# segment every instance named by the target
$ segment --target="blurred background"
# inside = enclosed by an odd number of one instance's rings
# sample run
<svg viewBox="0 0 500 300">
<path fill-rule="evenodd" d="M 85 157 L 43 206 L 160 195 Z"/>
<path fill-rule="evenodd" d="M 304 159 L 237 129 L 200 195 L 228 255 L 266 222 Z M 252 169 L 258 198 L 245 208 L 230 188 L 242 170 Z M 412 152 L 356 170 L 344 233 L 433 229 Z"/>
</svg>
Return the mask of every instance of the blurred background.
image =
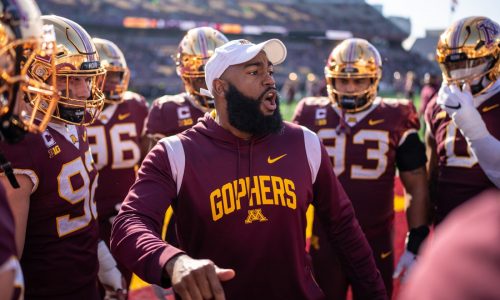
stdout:
<svg viewBox="0 0 500 300">
<path fill-rule="evenodd" d="M 38 2 L 43 14 L 56 14 L 72 19 L 81 25 L 93 36 L 113 40 L 123 51 L 131 69 L 131 80 L 130 89 L 143 95 L 150 101 L 165 94 L 176 94 L 183 90 L 182 82 L 176 74 L 174 62 L 171 56 L 175 53 L 179 42 L 187 30 L 200 26 L 211 26 L 226 34 L 229 39 L 246 38 L 256 43 L 274 37 L 283 40 L 288 49 L 287 61 L 276 68 L 276 79 L 282 98 L 284 116 L 288 117 L 296 102 L 305 96 L 325 94 L 323 69 L 328 55 L 335 45 L 345 38 L 356 37 L 367 39 L 379 49 L 383 59 L 383 76 L 379 92 L 382 96 L 399 97 L 413 97 L 418 109 L 418 94 L 423 82 L 424 74 L 428 72 L 439 74 L 439 69 L 434 60 L 435 45 L 441 31 L 455 19 L 474 14 L 498 13 L 494 0 L 433 0 L 411 1 L 389 0 L 265 0 L 258 1 L 236 0 L 44 0 Z"/>
</svg>

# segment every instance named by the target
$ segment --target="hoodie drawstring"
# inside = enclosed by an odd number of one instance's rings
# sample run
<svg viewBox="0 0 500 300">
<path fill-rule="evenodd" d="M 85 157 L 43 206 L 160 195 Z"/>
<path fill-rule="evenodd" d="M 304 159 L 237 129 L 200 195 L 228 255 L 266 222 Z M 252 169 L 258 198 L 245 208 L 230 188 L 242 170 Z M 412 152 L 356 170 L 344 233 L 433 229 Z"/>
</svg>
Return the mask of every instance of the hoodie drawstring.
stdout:
<svg viewBox="0 0 500 300">
<path fill-rule="evenodd" d="M 240 147 L 239 140 L 237 140 L 237 172 L 236 176 L 237 182 L 239 182 L 240 176 L 239 172 L 240 168 L 240 162 L 241 158 Z"/>
<path fill-rule="evenodd" d="M 249 153 L 249 163 L 248 167 L 249 173 L 248 178 L 249 184 L 245 184 L 246 190 L 247 195 L 249 203 L 253 203 L 251 192 L 253 187 L 253 175 L 252 177 L 253 171 L 252 167 L 253 155 L 253 148 L 254 142 L 253 138 L 250 142 Z M 239 141 L 237 142 L 238 156 L 238 180 L 240 179 L 239 175 L 240 159 L 240 148 Z"/>
<path fill-rule="evenodd" d="M 253 152 L 253 146 L 254 142 L 253 138 L 250 142 L 249 155 L 249 169 L 250 187 L 249 200 L 251 199 L 251 193 L 250 195 L 252 188 L 253 182 L 253 178 L 252 174 L 253 172 L 252 168 Z M 253 201 L 250 202 L 253 203 Z"/>
</svg>

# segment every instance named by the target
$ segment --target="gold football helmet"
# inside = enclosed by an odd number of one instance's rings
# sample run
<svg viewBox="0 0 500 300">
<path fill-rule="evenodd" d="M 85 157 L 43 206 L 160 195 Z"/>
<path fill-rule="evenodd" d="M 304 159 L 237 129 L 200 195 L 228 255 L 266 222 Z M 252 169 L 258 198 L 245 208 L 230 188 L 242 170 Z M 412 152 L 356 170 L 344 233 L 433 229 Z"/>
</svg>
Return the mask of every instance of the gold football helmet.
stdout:
<svg viewBox="0 0 500 300">
<path fill-rule="evenodd" d="M 343 41 L 333 49 L 327 61 L 325 68 L 325 74 L 328 94 L 331 100 L 346 112 L 354 113 L 368 108 L 375 99 L 379 82 L 382 76 L 382 61 L 378 50 L 366 40 L 357 38 L 351 38 Z M 335 87 L 336 79 L 341 79 L 343 78 L 369 78 L 371 81 L 370 85 L 364 90 L 351 93 L 341 92 Z"/>
<path fill-rule="evenodd" d="M 456 84 L 461 87 L 463 83 L 469 83 L 473 95 L 478 95 L 489 89 L 498 77 L 500 66 L 499 62 L 500 42 L 500 29 L 499 24 L 486 17 L 469 17 L 454 22 L 440 37 L 438 42 L 436 59 L 440 66 L 444 80 L 450 84 Z"/>
<path fill-rule="evenodd" d="M 58 16 L 50 15 L 41 17 L 44 24 L 53 25 L 56 37 L 55 66 L 55 71 L 49 67 L 51 62 L 47 57 L 37 56 L 29 67 L 29 76 L 41 82 L 46 82 L 55 76 L 60 96 L 58 104 L 52 115 L 52 117 L 66 123 L 80 125 L 89 125 L 95 120 L 102 110 L 104 102 L 103 86 L 106 70 L 101 66 L 95 46 L 87 32 L 78 24 L 68 19 Z M 45 96 L 38 100 L 38 95 L 33 96 L 28 93 L 30 102 L 33 106 L 37 101 L 46 102 Z"/>
<path fill-rule="evenodd" d="M 25 132 L 41 132 L 45 129 L 57 104 L 57 94 L 54 81 L 47 83 L 42 83 L 27 77 L 27 62 L 32 62 L 37 55 L 49 56 L 53 55 L 54 39 L 53 29 L 49 26 L 43 26 L 40 16 L 39 8 L 32 0 L 14 1 L 0 1 L 0 127 L 1 139 L 11 143 L 19 141 L 23 137 Z M 48 114 L 40 113 L 39 103 L 35 104 L 32 109 L 23 101 L 24 93 L 28 93 L 44 95 L 47 99 L 44 109 Z"/>
<path fill-rule="evenodd" d="M 208 60 L 213 54 L 216 48 L 226 43 L 228 40 L 221 32 L 209 27 L 198 27 L 188 31 L 181 41 L 178 47 L 178 51 L 175 58 L 177 69 L 177 73 L 183 81 L 187 93 L 193 96 L 198 103 L 204 107 L 209 108 L 214 108 L 214 99 L 200 94 L 199 88 L 206 88 L 205 79 L 205 65 Z"/>
<path fill-rule="evenodd" d="M 108 40 L 97 38 L 93 38 L 93 41 L 96 47 L 101 62 L 101 66 L 105 68 L 107 72 L 106 75 L 106 79 L 104 85 L 105 103 L 112 104 L 123 103 L 123 93 L 127 91 L 130 77 L 130 72 L 124 55 L 117 45 Z"/>
</svg>

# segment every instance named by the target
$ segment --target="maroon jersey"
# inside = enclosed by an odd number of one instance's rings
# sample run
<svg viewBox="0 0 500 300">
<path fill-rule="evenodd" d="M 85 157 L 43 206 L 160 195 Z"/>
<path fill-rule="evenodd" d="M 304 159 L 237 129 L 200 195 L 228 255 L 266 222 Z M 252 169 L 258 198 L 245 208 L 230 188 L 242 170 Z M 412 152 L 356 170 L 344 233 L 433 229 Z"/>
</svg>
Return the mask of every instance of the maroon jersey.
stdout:
<svg viewBox="0 0 500 300">
<path fill-rule="evenodd" d="M 367 299 L 386 299 L 384 287 L 373 260 L 370 249 L 355 218 L 351 204 L 334 175 L 326 151 L 315 134 L 305 128 L 285 122 L 283 132 L 247 140 L 239 139 L 218 125 L 209 113 L 204 118 L 189 130 L 177 135 L 162 139 L 151 151 L 142 164 L 137 180 L 132 187 L 114 223 L 111 246 L 115 256 L 147 282 L 161 284 L 166 262 L 181 251 L 161 240 L 159 236 L 166 209 L 171 203 L 177 218 L 177 228 L 180 246 L 192 257 L 212 259 L 219 267 L 236 269 L 236 278 L 222 283 L 227 299 L 324 299 L 324 295 L 314 281 L 305 247 L 306 209 L 312 202 L 316 207 L 330 238 L 345 261 L 346 268 Z"/>
<path fill-rule="evenodd" d="M 433 200 L 436 206 L 436 221 L 439 222 L 453 209 L 481 192 L 489 188 L 495 188 L 495 186 L 488 178 L 481 168 L 461 132 L 445 111 L 440 108 L 436 103 L 436 97 L 429 104 L 425 113 L 425 118 L 429 132 L 436 142 L 436 150 L 438 161 L 438 166 L 436 190 L 436 194 Z M 497 139 L 500 139 L 500 92 L 481 103 L 477 108 L 490 134 Z"/>
<path fill-rule="evenodd" d="M 377 98 L 369 109 L 355 114 L 346 114 L 344 118 L 347 123 L 344 129 L 337 131 L 342 113 L 338 108 L 333 106 L 327 97 L 303 99 L 297 106 L 293 121 L 307 127 L 318 134 L 332 160 L 335 173 L 353 203 L 357 218 L 368 236 L 391 227 L 394 211 L 393 207 L 395 166 L 396 151 L 410 133 L 417 133 L 419 128 L 419 121 L 413 104 L 407 100 L 398 100 Z"/>
<path fill-rule="evenodd" d="M 166 95 L 153 101 L 148 117 L 146 125 L 146 134 L 159 138 L 174 135 L 183 131 L 189 128 L 195 124 L 199 118 L 203 116 L 204 112 L 197 106 L 195 106 L 187 93 L 182 93 L 175 95 Z"/>
<path fill-rule="evenodd" d="M 423 116 L 425 112 L 425 110 L 430 101 L 436 96 L 439 90 L 440 86 L 437 86 L 428 84 L 423 86 L 420 95 L 421 101 L 419 111 L 419 116 Z"/>
<path fill-rule="evenodd" d="M 30 203 L 24 247 L 21 263 L 25 279 L 27 299 L 97 299 L 96 283 L 98 263 L 97 256 L 98 226 L 96 222 L 97 212 L 93 197 L 97 184 L 97 171 L 93 163 L 84 126 L 64 125 L 51 124 L 41 135 L 28 134 L 22 142 L 14 145 L 3 144 L 2 149 L 11 162 L 15 173 L 28 176 L 34 185 L 30 198 Z"/>
<path fill-rule="evenodd" d="M 141 156 L 140 147 L 140 141 L 143 134 L 145 119 L 148 113 L 147 104 L 144 98 L 138 94 L 127 91 L 124 95 L 125 101 L 117 105 L 109 105 L 103 111 L 96 122 L 87 128 L 87 134 L 94 161 L 99 173 L 99 181 L 95 196 L 100 223 L 110 223 L 109 219 L 117 214 L 120 204 L 124 199 L 130 187 L 134 182 Z M 101 231 L 101 238 L 109 240 L 109 232 L 103 236 Z"/>
<path fill-rule="evenodd" d="M 2 184 L 0 184 L 0 273 L 8 271 L 15 271 L 15 280 L 14 284 L 15 290 L 13 294 L 15 299 L 22 299 L 20 297 L 24 289 L 24 284 L 21 270 L 18 259 L 15 240 L 14 221 L 12 213 L 6 197 L 4 189 Z"/>
</svg>

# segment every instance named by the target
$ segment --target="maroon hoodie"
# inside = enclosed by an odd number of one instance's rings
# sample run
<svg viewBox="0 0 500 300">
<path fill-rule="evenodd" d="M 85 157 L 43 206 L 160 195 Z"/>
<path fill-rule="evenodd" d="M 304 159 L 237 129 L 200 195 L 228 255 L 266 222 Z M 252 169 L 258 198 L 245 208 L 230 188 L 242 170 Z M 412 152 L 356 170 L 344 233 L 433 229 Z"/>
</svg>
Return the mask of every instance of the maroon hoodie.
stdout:
<svg viewBox="0 0 500 300">
<path fill-rule="evenodd" d="M 306 209 L 311 203 L 315 206 L 333 244 L 340 255 L 354 284 L 363 292 L 364 299 L 387 299 L 381 278 L 375 266 L 371 251 L 355 217 L 351 203 L 335 177 L 326 151 L 315 134 L 303 127 L 285 122 L 282 132 L 244 140 L 240 139 L 218 125 L 209 113 L 193 127 L 180 134 L 162 139 L 151 151 L 142 164 L 137 180 L 130 190 L 114 223 L 111 244 L 114 255 L 124 264 L 148 283 L 168 285 L 162 277 L 164 265 L 173 256 L 184 251 L 193 258 L 210 259 L 219 267 L 235 269 L 236 277 L 222 284 L 227 299 L 324 299 L 324 295 L 314 280 L 305 249 Z M 161 240 L 160 234 L 165 212 L 170 203 L 177 218 L 177 234 L 182 250 L 173 247 Z"/>
</svg>

